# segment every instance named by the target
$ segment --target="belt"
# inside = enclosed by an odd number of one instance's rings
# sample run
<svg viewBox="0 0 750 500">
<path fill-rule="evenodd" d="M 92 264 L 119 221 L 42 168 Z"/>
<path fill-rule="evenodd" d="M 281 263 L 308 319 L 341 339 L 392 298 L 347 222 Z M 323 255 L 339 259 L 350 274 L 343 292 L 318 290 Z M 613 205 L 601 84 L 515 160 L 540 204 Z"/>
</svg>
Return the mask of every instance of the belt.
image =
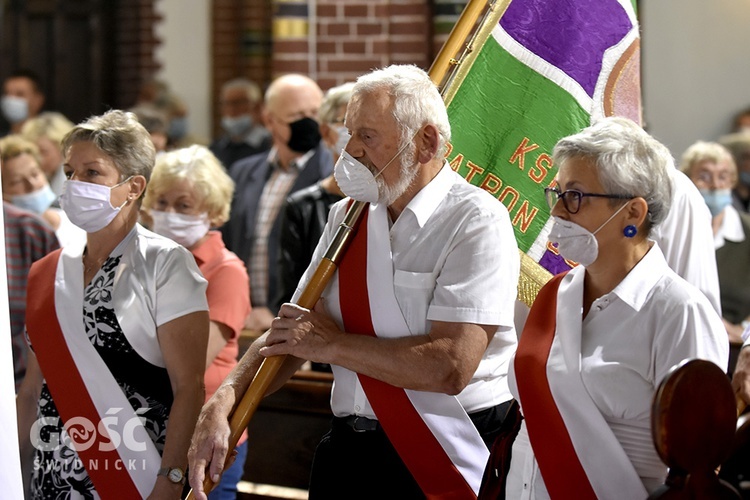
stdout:
<svg viewBox="0 0 750 500">
<path fill-rule="evenodd" d="M 369 432 L 378 430 L 380 427 L 378 420 L 356 415 L 351 415 L 344 417 L 334 417 L 334 421 L 345 425 L 355 432 Z"/>
</svg>

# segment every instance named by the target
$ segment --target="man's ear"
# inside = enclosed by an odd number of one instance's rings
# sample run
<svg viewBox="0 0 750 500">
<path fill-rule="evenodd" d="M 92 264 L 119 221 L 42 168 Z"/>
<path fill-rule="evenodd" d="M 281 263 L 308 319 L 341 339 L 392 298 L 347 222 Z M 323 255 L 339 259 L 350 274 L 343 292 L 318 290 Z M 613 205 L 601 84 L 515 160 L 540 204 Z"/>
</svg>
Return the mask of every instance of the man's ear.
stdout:
<svg viewBox="0 0 750 500">
<path fill-rule="evenodd" d="M 439 132 L 436 126 L 430 124 L 426 124 L 417 135 L 417 156 L 419 163 L 426 163 L 434 158 L 437 152 L 439 141 Z"/>
<path fill-rule="evenodd" d="M 264 126 L 268 129 L 270 129 L 271 123 L 272 118 L 270 113 L 266 107 L 261 108 L 261 116 L 263 123 Z"/>
</svg>

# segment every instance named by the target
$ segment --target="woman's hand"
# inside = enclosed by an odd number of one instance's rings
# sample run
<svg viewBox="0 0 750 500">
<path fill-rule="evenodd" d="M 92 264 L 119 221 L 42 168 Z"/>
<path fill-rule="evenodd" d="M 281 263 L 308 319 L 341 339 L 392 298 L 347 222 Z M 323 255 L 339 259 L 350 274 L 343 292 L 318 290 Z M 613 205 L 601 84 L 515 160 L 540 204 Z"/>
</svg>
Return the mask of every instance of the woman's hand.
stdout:
<svg viewBox="0 0 750 500">
<path fill-rule="evenodd" d="M 203 381 L 205 368 L 209 320 L 208 311 L 200 311 L 185 315 L 164 324 L 157 329 L 157 334 L 172 387 L 174 399 L 169 416 L 166 439 L 162 456 L 161 467 L 179 467 L 185 470 L 187 463 L 187 455 L 191 437 L 204 399 Z M 163 476 L 159 476 L 152 494 L 154 498 L 179 498 L 183 485 L 176 485 Z M 172 496 L 172 488 L 176 488 L 177 496 Z"/>
</svg>

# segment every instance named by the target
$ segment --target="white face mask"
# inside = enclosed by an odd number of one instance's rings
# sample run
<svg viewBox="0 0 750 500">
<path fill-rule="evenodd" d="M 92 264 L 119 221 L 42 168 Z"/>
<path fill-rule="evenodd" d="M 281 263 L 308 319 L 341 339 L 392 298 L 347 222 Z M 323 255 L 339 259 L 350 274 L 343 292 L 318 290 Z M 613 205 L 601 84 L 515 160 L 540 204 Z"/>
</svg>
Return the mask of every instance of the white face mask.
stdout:
<svg viewBox="0 0 750 500">
<path fill-rule="evenodd" d="M 107 226 L 127 203 L 127 198 L 120 207 L 113 207 L 110 200 L 111 190 L 129 181 L 130 177 L 112 187 L 86 182 L 71 180 L 65 180 L 60 197 L 60 205 L 72 223 L 88 233 L 95 233 Z"/>
<path fill-rule="evenodd" d="M 411 140 L 405 143 L 378 173 L 374 174 L 363 164 L 351 156 L 346 150 L 342 150 L 341 154 L 334 167 L 334 177 L 340 188 L 344 194 L 355 200 L 370 203 L 377 203 L 380 196 L 378 185 L 376 180 L 395 159 L 411 144 Z"/>
<path fill-rule="evenodd" d="M 564 258 L 578 263 L 584 266 L 588 266 L 595 262 L 598 257 L 598 242 L 595 235 L 622 210 L 628 204 L 624 204 L 603 223 L 593 233 L 573 222 L 554 217 L 554 224 L 551 230 L 548 238 L 550 242 L 557 244 L 557 248 L 559 252 Z"/>
<path fill-rule="evenodd" d="M 6 95 L 0 100 L 0 107 L 5 118 L 12 124 L 18 123 L 22 122 L 28 118 L 28 104 L 27 100 L 21 97 Z"/>
<path fill-rule="evenodd" d="M 171 239 L 187 248 L 193 247 L 201 238 L 207 234 L 210 228 L 210 222 L 207 213 L 196 215 L 191 215 L 151 210 L 150 213 L 153 220 L 153 231 L 161 235 Z"/>
<path fill-rule="evenodd" d="M 10 198 L 12 204 L 40 215 L 50 207 L 56 196 L 48 184 L 43 187 L 30 193 L 19 195 L 14 195 Z"/>
</svg>

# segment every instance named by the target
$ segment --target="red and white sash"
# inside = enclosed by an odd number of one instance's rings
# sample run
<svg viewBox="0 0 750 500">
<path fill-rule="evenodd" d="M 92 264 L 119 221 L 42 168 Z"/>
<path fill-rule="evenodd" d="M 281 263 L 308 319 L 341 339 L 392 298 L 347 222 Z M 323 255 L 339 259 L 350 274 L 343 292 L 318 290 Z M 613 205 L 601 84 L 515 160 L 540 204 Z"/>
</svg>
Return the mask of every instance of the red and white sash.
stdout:
<svg viewBox="0 0 750 500">
<path fill-rule="evenodd" d="M 56 406 L 69 434 L 74 435 L 73 444 L 101 499 L 144 498 L 153 490 L 161 458 L 140 420 L 109 370 L 88 338 L 83 326 L 83 269 L 80 250 L 66 249 L 48 255 L 33 265 L 30 271 L 28 285 L 33 292 L 28 298 L 26 322 L 29 336 L 41 369 Z"/>
<path fill-rule="evenodd" d="M 529 438 L 546 487 L 551 499 L 562 498 L 592 499 L 601 498 L 646 498 L 648 494 L 632 464 L 583 384 L 580 373 L 582 291 L 584 274 L 584 268 L 553 278 L 538 294 L 532 307 L 520 339 L 513 365 L 519 397 Z"/>
<path fill-rule="evenodd" d="M 358 378 L 377 417 L 391 442 L 423 491 L 428 498 L 455 499 L 476 498 L 489 453 L 479 434 L 456 397 L 437 393 L 401 389 L 359 373 Z M 339 267 L 339 300 L 345 331 L 353 333 L 375 336 L 401 336 L 409 330 L 394 294 L 391 253 L 386 208 L 381 204 L 369 207 L 350 246 Z"/>
</svg>

